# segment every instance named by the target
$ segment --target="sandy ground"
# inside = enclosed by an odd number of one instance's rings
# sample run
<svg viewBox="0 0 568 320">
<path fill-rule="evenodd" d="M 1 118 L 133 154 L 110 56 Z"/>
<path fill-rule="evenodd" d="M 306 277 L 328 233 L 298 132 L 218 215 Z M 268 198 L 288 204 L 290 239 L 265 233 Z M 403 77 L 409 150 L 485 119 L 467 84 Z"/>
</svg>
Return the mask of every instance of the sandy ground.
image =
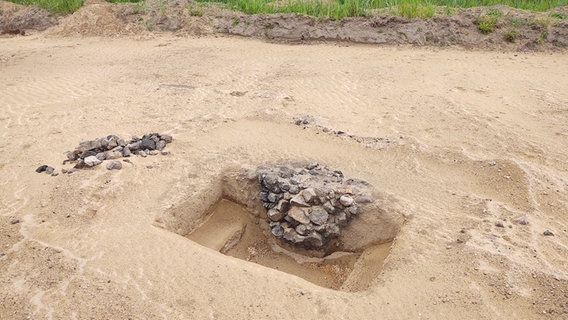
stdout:
<svg viewBox="0 0 568 320">
<path fill-rule="evenodd" d="M 1 319 L 549 319 L 568 318 L 568 90 L 568 56 L 554 53 L 530 54 L 336 45 L 288 46 L 241 39 L 217 38 L 180 38 L 164 35 L 150 40 L 83 38 L 47 38 L 38 35 L 0 39 L 0 152 L 0 311 Z M 187 200 L 198 206 L 200 198 L 216 189 L 215 182 L 224 170 L 285 160 L 315 161 L 343 170 L 346 176 L 364 178 L 386 195 L 379 200 L 406 220 L 378 277 L 370 281 L 369 289 L 357 292 L 326 289 L 298 277 L 216 252 L 155 224 L 156 218 Z M 171 155 L 132 159 L 121 171 L 107 171 L 103 166 L 55 177 L 33 172 L 38 165 L 50 164 L 61 170 L 66 151 L 72 149 L 82 140 L 113 134 L 126 137 L 150 132 L 172 133 Z M 323 132 L 321 127 L 344 131 L 356 137 L 383 138 L 359 141 Z M 314 121 L 305 127 L 293 124 L 296 116 L 311 116 Z M 515 220 L 526 216 L 530 224 L 522 225 Z M 555 236 L 542 235 L 549 229 Z"/>
</svg>

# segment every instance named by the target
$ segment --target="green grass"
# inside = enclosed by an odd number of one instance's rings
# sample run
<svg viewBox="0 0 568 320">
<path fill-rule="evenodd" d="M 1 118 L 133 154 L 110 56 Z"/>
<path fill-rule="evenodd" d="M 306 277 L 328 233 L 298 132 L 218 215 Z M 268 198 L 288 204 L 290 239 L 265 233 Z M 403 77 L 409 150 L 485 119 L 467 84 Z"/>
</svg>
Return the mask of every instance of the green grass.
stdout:
<svg viewBox="0 0 568 320">
<path fill-rule="evenodd" d="M 498 21 L 502 14 L 501 10 L 493 9 L 489 9 L 484 13 L 479 16 L 476 20 L 477 25 L 480 32 L 484 34 L 488 34 L 494 31 L 496 25 Z"/>
<path fill-rule="evenodd" d="M 560 12 L 554 11 L 550 13 L 550 17 L 551 17 L 562 20 L 567 19 L 568 19 L 568 14 L 567 14 Z"/>
<path fill-rule="evenodd" d="M 425 17 L 431 17 L 436 14 L 436 7 L 445 7 L 443 13 L 453 14 L 454 8 L 463 8 L 483 6 L 504 5 L 516 8 L 534 11 L 544 11 L 562 5 L 568 5 L 568 0 L 282 0 L 278 1 L 268 0 L 196 0 L 200 2 L 219 2 L 224 3 L 230 8 L 249 14 L 290 13 L 295 13 L 322 18 L 340 19 L 353 16 L 367 16 L 375 9 L 387 8 L 389 12 L 408 18 Z M 489 16 L 494 17 L 489 12 Z"/>
<path fill-rule="evenodd" d="M 9 0 L 9 1 L 20 4 L 27 5 L 34 5 L 48 10 L 52 12 L 64 14 L 68 13 L 73 12 L 79 8 L 83 5 L 83 0 Z"/>
<path fill-rule="evenodd" d="M 295 13 L 322 18 L 341 19 L 345 17 L 370 15 L 374 9 L 386 9 L 401 16 L 409 18 L 424 17 L 432 17 L 436 12 L 436 7 L 445 7 L 446 14 L 453 14 L 453 8 L 463 8 L 500 5 L 505 5 L 516 8 L 534 11 L 543 11 L 564 5 L 568 5 L 568 0 L 281 0 L 277 1 L 269 0 L 195 0 L 199 2 L 218 2 L 225 3 L 227 7 L 249 14 L 285 13 Z M 68 13 L 76 10 L 83 5 L 83 0 L 9 0 L 13 2 L 29 5 L 36 5 L 58 13 Z M 565 14 L 552 12 L 551 17 L 565 19 Z M 142 0 L 106 0 L 110 2 L 137 2 Z"/>
</svg>

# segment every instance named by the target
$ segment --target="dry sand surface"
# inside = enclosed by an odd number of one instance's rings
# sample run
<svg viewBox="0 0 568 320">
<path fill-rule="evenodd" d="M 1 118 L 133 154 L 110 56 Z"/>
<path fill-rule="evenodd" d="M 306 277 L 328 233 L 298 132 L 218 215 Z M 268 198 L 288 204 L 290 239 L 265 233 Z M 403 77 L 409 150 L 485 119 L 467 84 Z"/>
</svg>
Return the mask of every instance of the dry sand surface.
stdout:
<svg viewBox="0 0 568 320">
<path fill-rule="evenodd" d="M 242 39 L 220 38 L 183 38 L 161 35 L 153 39 L 47 38 L 40 35 L 0 39 L 0 253 L 0 319 L 512 319 L 568 319 L 568 55 L 553 53 L 530 54 L 337 45 L 289 46 Z M 225 173 L 281 161 L 315 161 L 343 171 L 346 176 L 365 179 L 379 191 L 378 203 L 405 220 L 384 263 L 368 258 L 366 268 L 376 274 L 357 290 L 324 288 L 297 276 L 223 254 L 194 242 L 162 225 L 174 211 L 200 217 L 203 204 L 218 192 Z M 34 172 L 38 165 L 49 164 L 61 170 L 65 154 L 81 141 L 111 134 L 127 137 L 152 132 L 173 134 L 169 155 L 130 158 L 121 171 L 107 171 L 104 165 L 54 177 Z M 308 125 L 294 125 L 294 116 L 311 119 Z M 199 235 L 214 244 L 215 227 L 209 234 Z M 323 128 L 345 131 L 344 135 L 328 134 Z M 525 216 L 528 225 L 516 221 Z M 542 235 L 548 229 L 554 236 Z"/>
</svg>

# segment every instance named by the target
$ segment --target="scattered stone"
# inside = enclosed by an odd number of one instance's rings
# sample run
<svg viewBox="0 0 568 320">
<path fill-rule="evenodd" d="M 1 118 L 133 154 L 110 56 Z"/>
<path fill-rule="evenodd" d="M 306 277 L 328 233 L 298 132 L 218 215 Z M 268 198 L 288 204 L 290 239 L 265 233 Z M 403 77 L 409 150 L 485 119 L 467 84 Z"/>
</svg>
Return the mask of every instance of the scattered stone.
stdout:
<svg viewBox="0 0 568 320">
<path fill-rule="evenodd" d="M 45 171 L 46 173 L 51 175 L 52 174 L 54 173 L 55 170 L 56 169 L 50 166 L 48 166 Z"/>
<path fill-rule="evenodd" d="M 504 228 L 504 224 L 501 222 L 499 221 L 495 223 L 495 226 L 502 228 Z"/>
<path fill-rule="evenodd" d="M 59 175 L 59 173 L 55 172 L 50 175 L 54 177 Z"/>
<path fill-rule="evenodd" d="M 113 160 L 131 156 L 132 153 L 145 157 L 149 154 L 153 155 L 160 154 L 166 154 L 170 153 L 165 148 L 167 144 L 172 142 L 173 138 L 169 135 L 163 135 L 156 133 L 145 134 L 141 139 L 134 135 L 129 142 L 115 135 L 110 135 L 98 139 L 81 142 L 75 150 L 66 153 L 67 161 L 77 161 L 73 168 L 80 169 L 100 164 L 89 157 L 95 157 L 98 161 Z M 86 161 L 87 157 L 91 160 Z M 45 171 L 43 168 L 41 172 Z"/>
<path fill-rule="evenodd" d="M 41 173 L 46 171 L 48 167 L 48 165 L 41 165 L 43 166 L 39 166 L 36 170 L 37 173 Z"/>
<path fill-rule="evenodd" d="M 10 221 L 10 225 L 11 223 L 12 225 L 20 223 L 20 220 L 18 219 L 14 219 Z"/>
<path fill-rule="evenodd" d="M 0 252 L 0 258 L 1 258 L 7 254 Z"/>
<path fill-rule="evenodd" d="M 169 149 L 165 148 L 163 149 L 162 149 L 160 153 L 163 155 L 169 155 L 170 153 Z"/>
<path fill-rule="evenodd" d="M 117 170 L 121 170 L 122 168 L 122 162 L 118 161 L 114 160 L 116 161 L 112 161 L 107 164 L 106 167 L 109 170 L 113 170 L 113 169 Z"/>
<path fill-rule="evenodd" d="M 271 232 L 275 237 L 280 238 L 283 236 L 284 230 L 281 225 L 276 225 L 278 226 L 274 226 L 271 230 Z"/>
<path fill-rule="evenodd" d="M 91 167 L 95 166 L 101 163 L 102 163 L 102 161 L 98 159 L 94 156 L 89 156 L 83 160 L 86 166 Z"/>
<path fill-rule="evenodd" d="M 554 236 L 554 234 L 549 230 L 545 230 L 543 233 L 544 236 Z"/>
<path fill-rule="evenodd" d="M 340 203 L 341 203 L 343 206 L 348 207 L 352 205 L 354 201 L 350 196 L 344 195 L 339 198 Z"/>
<path fill-rule="evenodd" d="M 529 218 L 527 216 L 523 216 L 518 218 L 515 220 L 518 224 L 524 225 L 528 225 L 529 223 Z"/>
<path fill-rule="evenodd" d="M 68 173 L 68 170 L 64 168 L 62 169 L 61 170 L 61 171 L 63 174 Z"/>
</svg>

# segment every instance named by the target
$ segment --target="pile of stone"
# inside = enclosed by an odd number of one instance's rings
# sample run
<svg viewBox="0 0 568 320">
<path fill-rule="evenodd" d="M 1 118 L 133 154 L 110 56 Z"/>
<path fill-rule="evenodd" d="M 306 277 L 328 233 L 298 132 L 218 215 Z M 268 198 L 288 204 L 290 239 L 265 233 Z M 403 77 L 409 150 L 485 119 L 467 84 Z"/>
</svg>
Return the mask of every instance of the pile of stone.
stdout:
<svg viewBox="0 0 568 320">
<path fill-rule="evenodd" d="M 310 163 L 304 166 L 281 166 L 259 169 L 258 176 L 261 187 L 260 196 L 264 206 L 267 210 L 266 217 L 269 222 L 272 235 L 286 242 L 309 249 L 322 249 L 341 234 L 341 228 L 346 226 L 358 213 L 361 206 L 372 201 L 368 191 L 368 183 L 361 180 L 345 179 L 341 171 L 331 170 L 316 163 Z"/>
<path fill-rule="evenodd" d="M 130 140 L 125 140 L 115 135 L 110 135 L 98 139 L 85 141 L 81 142 L 75 150 L 67 152 L 67 161 L 77 161 L 74 168 L 79 169 L 87 167 L 92 167 L 100 164 L 106 160 L 113 160 L 131 156 L 131 154 L 138 155 L 144 157 L 149 155 L 166 154 L 170 152 L 166 149 L 166 145 L 172 141 L 172 136 L 165 134 L 151 133 L 145 135 L 141 138 L 135 136 Z M 121 169 L 123 164 L 119 161 L 112 161 L 107 164 L 107 169 Z"/>
</svg>

